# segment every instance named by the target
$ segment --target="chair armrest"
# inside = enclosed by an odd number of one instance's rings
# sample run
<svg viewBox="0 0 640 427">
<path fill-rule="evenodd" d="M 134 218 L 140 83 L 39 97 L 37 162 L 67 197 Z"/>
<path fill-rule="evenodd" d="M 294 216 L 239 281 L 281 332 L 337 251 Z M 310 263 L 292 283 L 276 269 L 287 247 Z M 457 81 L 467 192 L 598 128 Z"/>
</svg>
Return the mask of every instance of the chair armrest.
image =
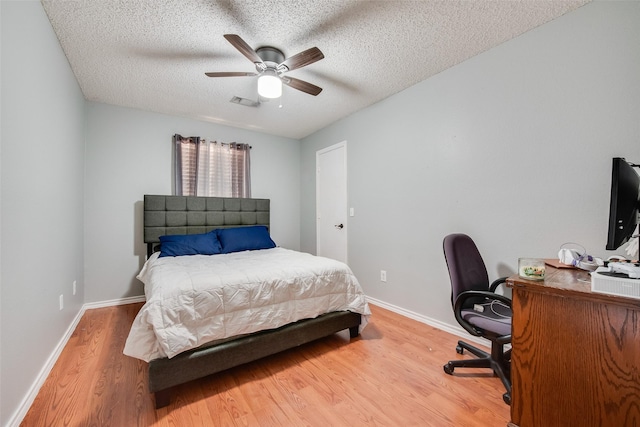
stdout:
<svg viewBox="0 0 640 427">
<path fill-rule="evenodd" d="M 473 298 L 486 298 L 499 301 L 507 305 L 511 308 L 512 303 L 511 299 L 503 295 L 488 291 L 466 291 L 459 294 L 454 306 L 454 311 L 458 312 L 462 309 L 464 304 L 468 299 Z"/>
<path fill-rule="evenodd" d="M 454 304 L 454 314 L 456 319 L 463 328 L 473 335 L 478 336 L 483 336 L 484 331 L 471 324 L 462 318 L 461 311 L 466 301 L 471 298 L 486 298 L 494 301 L 498 301 L 506 305 L 511 308 L 512 304 L 511 299 L 503 295 L 488 291 L 467 291 L 460 293 Z"/>
<path fill-rule="evenodd" d="M 502 284 L 505 284 L 508 277 L 504 277 L 497 279 L 490 284 L 489 291 L 491 292 L 495 292 L 498 286 Z"/>
</svg>

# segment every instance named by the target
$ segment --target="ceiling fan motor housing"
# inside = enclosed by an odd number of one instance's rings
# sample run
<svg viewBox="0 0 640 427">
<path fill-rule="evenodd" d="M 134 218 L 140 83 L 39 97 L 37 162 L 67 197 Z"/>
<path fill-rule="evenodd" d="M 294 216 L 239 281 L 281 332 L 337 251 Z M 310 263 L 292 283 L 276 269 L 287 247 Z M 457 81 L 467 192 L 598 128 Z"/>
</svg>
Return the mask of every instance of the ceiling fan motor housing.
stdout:
<svg viewBox="0 0 640 427">
<path fill-rule="evenodd" d="M 263 61 L 268 68 L 276 69 L 278 65 L 282 63 L 285 59 L 283 52 L 278 49 L 269 46 L 261 47 L 257 49 L 256 48 L 256 52 Z M 263 71 L 256 63 L 256 68 L 259 72 Z"/>
</svg>

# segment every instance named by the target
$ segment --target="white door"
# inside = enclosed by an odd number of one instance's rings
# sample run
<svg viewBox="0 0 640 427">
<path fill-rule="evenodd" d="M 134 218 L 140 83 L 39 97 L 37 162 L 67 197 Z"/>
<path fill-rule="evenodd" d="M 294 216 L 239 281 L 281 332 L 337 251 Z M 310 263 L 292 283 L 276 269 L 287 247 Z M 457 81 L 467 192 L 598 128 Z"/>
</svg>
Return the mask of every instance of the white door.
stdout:
<svg viewBox="0 0 640 427">
<path fill-rule="evenodd" d="M 316 152 L 316 196 L 317 250 L 318 255 L 338 260 L 347 263 L 347 195 L 346 152 L 346 141 L 345 141 Z"/>
</svg>

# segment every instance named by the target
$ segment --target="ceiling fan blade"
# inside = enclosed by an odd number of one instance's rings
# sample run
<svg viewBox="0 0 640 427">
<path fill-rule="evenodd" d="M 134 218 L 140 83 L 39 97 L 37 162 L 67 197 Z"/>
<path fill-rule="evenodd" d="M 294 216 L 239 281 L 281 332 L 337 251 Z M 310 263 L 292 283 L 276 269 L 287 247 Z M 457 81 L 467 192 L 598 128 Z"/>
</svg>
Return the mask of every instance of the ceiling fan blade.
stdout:
<svg viewBox="0 0 640 427">
<path fill-rule="evenodd" d="M 241 53 L 251 61 L 255 64 L 263 64 L 263 61 L 253 48 L 252 48 L 239 36 L 235 34 L 225 34 L 224 37 Z"/>
<path fill-rule="evenodd" d="M 293 88 L 309 94 L 315 96 L 317 96 L 323 89 L 308 82 L 298 79 L 286 76 L 282 76 L 281 79 L 284 84 Z"/>
<path fill-rule="evenodd" d="M 311 64 L 320 60 L 325 57 L 318 47 L 313 47 L 288 58 L 277 67 L 285 66 L 288 69 L 282 71 L 289 71 L 297 69 Z"/>
<path fill-rule="evenodd" d="M 235 77 L 250 76 L 254 76 L 258 75 L 258 73 L 252 72 L 208 72 L 204 73 L 209 77 Z"/>
</svg>

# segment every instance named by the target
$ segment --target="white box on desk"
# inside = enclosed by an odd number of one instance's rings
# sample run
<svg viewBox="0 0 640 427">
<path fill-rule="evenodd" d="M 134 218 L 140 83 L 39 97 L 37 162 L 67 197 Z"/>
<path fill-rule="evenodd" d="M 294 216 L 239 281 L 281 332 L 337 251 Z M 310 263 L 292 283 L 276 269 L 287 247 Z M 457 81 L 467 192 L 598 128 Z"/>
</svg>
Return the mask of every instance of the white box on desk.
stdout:
<svg viewBox="0 0 640 427">
<path fill-rule="evenodd" d="M 627 278 L 623 277 L 616 277 L 600 273 L 597 269 L 596 271 L 591 273 L 591 288 L 593 292 L 603 293 L 613 295 L 632 298 L 640 299 L 640 279 Z"/>
</svg>

